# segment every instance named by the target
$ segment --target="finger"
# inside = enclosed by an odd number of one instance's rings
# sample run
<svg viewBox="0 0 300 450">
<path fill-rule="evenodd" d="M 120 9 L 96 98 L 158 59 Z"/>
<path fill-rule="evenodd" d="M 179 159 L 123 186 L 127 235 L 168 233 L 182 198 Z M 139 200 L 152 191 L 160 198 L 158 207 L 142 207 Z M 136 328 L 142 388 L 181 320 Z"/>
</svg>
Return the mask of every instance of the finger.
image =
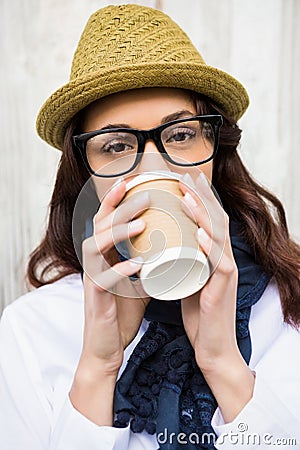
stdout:
<svg viewBox="0 0 300 450">
<path fill-rule="evenodd" d="M 126 200 L 126 201 L 116 208 L 113 209 L 109 214 L 104 217 L 101 212 L 98 216 L 98 212 L 94 218 L 94 227 L 96 234 L 104 230 L 109 229 L 116 225 L 128 222 L 139 215 L 147 209 L 150 205 L 150 198 L 148 192 L 140 192 Z"/>
<path fill-rule="evenodd" d="M 210 270 L 211 274 L 216 271 L 224 252 L 224 247 L 217 244 L 206 232 L 203 228 L 198 228 L 196 237 L 201 248 L 204 253 L 208 258 L 210 265 Z"/>
<path fill-rule="evenodd" d="M 114 247 L 117 243 L 135 236 L 142 232 L 147 224 L 141 219 L 137 219 L 127 224 L 118 225 L 111 229 L 98 234 L 95 234 L 89 238 L 83 241 L 82 245 L 83 253 L 83 264 L 89 260 L 93 260 L 96 258 L 101 258 L 102 268 L 104 268 L 102 259 L 104 254 Z M 105 268 L 107 267 L 105 264 Z"/>
<path fill-rule="evenodd" d="M 236 273 L 237 269 L 235 261 L 231 249 L 230 241 L 226 240 L 224 241 L 223 246 L 218 245 L 205 231 L 205 230 L 201 228 L 197 230 L 197 239 L 201 248 L 208 257 L 211 265 L 211 273 L 215 273 L 219 275 L 219 279 L 223 278 L 225 283 L 227 283 L 230 276 Z"/>
<path fill-rule="evenodd" d="M 204 228 L 208 234 L 214 238 L 217 242 L 222 243 L 226 237 L 229 226 L 229 220 L 227 214 L 219 204 L 217 200 L 211 201 L 206 198 L 200 198 L 197 202 L 194 197 L 187 191 L 182 201 L 182 208 L 187 215 L 199 225 L 199 227 Z"/>
<path fill-rule="evenodd" d="M 202 203 L 196 203 L 195 199 L 186 191 L 185 197 L 182 203 L 182 208 L 189 217 L 197 223 L 199 227 L 196 237 L 200 246 L 208 258 L 210 262 L 212 272 L 215 270 L 219 263 L 225 250 L 230 251 L 226 248 L 226 244 L 229 238 L 229 226 L 226 217 L 226 213 L 222 210 L 221 214 L 214 212 L 210 214 Z"/>
<path fill-rule="evenodd" d="M 196 188 L 196 192 L 203 197 L 203 196 L 214 203 L 218 201 L 217 200 L 212 189 L 212 186 L 208 179 L 203 172 L 200 172 L 200 173 L 196 180 L 195 184 Z"/>
<path fill-rule="evenodd" d="M 181 190 L 183 193 L 184 194 L 187 192 L 189 192 L 195 199 L 197 201 L 199 200 L 196 188 L 196 186 L 191 176 L 187 173 L 179 180 L 179 186 Z"/>
<path fill-rule="evenodd" d="M 124 196 L 126 191 L 126 184 L 122 177 L 117 184 L 106 194 L 101 203 L 98 213 L 96 214 L 99 218 L 100 219 L 107 216 L 109 213 L 113 211 L 120 202 Z"/>
<path fill-rule="evenodd" d="M 200 199 L 204 197 L 211 200 L 215 200 L 214 194 L 212 190 L 212 187 L 209 181 L 203 172 L 200 172 L 195 183 L 189 174 L 185 174 L 179 182 L 180 188 L 184 194 L 188 191 L 196 200 L 200 198 Z"/>
<path fill-rule="evenodd" d="M 200 220 L 203 219 L 206 225 L 206 228 L 209 228 L 210 223 L 211 219 L 209 219 L 210 213 L 207 203 L 206 196 L 200 192 L 195 183 L 189 174 L 185 174 L 183 178 L 181 179 L 179 184 L 180 188 L 184 195 L 183 202 L 187 215 L 191 218 L 197 223 L 202 226 L 205 224 Z"/>
<path fill-rule="evenodd" d="M 133 259 L 118 263 L 112 267 L 104 271 L 99 271 L 94 270 L 92 275 L 90 272 L 85 272 L 86 274 L 92 281 L 96 286 L 99 293 L 109 292 L 114 293 L 114 287 L 122 280 L 126 277 L 132 276 L 140 270 L 142 266 L 143 262 L 141 258 L 138 258 L 134 260 Z"/>
<path fill-rule="evenodd" d="M 124 276 L 130 276 L 136 273 L 140 268 L 143 261 L 141 257 L 134 260 L 130 259 L 124 262 L 124 263 L 128 263 L 123 266 L 123 261 L 122 263 L 118 263 L 112 266 L 107 262 L 102 252 L 98 249 L 95 237 L 94 235 L 83 242 L 83 252 L 82 265 L 84 273 L 103 293 L 105 290 L 106 286 L 111 287 L 122 278 L 123 271 L 125 269 Z"/>
<path fill-rule="evenodd" d="M 141 233 L 145 229 L 146 225 L 145 221 L 141 219 L 135 219 L 129 223 L 113 226 L 111 229 L 95 234 L 95 238 L 98 250 L 102 253 L 105 253 L 120 242 L 131 238 Z"/>
<path fill-rule="evenodd" d="M 213 233 L 212 224 L 213 220 L 206 206 L 201 199 L 195 200 L 194 196 L 191 195 L 189 191 L 187 191 L 182 199 L 181 206 L 186 215 L 191 218 L 194 222 L 198 224 L 198 226 L 204 228 L 211 236 Z"/>
<path fill-rule="evenodd" d="M 189 188 L 187 188 L 184 198 L 182 202 L 182 207 L 185 213 L 193 220 L 197 223 L 200 228 L 197 233 L 197 239 L 200 246 L 208 258 L 210 263 L 211 273 L 215 272 L 225 252 L 230 255 L 231 250 L 229 235 L 229 221 L 225 211 L 221 208 L 216 199 L 210 200 L 204 195 L 196 201 Z"/>
<path fill-rule="evenodd" d="M 197 236 L 196 236 L 201 248 L 206 255 L 207 256 L 211 255 L 210 254 L 213 242 L 212 238 L 211 238 L 203 228 L 198 228 L 197 232 Z"/>
<path fill-rule="evenodd" d="M 210 212 L 214 210 L 223 211 L 222 203 L 216 191 L 207 178 L 202 171 L 197 178 L 195 184 L 191 177 L 187 174 L 183 177 L 180 183 L 180 188 L 185 195 L 188 192 L 197 203 L 201 202 L 204 203 L 208 211 Z"/>
</svg>

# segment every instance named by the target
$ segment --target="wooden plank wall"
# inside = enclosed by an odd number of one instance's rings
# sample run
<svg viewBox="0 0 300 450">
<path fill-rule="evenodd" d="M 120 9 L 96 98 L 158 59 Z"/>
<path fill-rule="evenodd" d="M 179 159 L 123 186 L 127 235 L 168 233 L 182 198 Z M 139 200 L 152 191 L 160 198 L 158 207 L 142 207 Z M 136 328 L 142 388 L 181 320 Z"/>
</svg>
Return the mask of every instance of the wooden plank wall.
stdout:
<svg viewBox="0 0 300 450">
<path fill-rule="evenodd" d="M 25 266 L 29 254 L 42 236 L 46 220 L 47 210 L 60 153 L 42 142 L 35 133 L 35 118 L 41 104 L 54 90 L 67 81 L 73 52 L 85 23 L 91 13 L 97 9 L 110 3 L 117 4 L 121 1 L 79 0 L 2 0 L 0 8 L 1 52 L 1 162 L 0 167 L 1 201 L 1 235 L 0 308 L 12 301 L 28 289 L 24 279 Z M 300 203 L 298 199 L 300 182 L 299 164 L 300 160 L 299 108 L 300 92 L 300 0 L 158 0 L 131 2 L 160 8 L 168 13 L 185 29 L 208 63 L 228 71 L 242 81 L 247 88 L 251 98 L 251 107 L 239 123 L 245 131 L 240 151 L 243 158 L 256 178 L 277 194 L 286 206 L 288 220 L 293 235 L 299 241 Z"/>
</svg>

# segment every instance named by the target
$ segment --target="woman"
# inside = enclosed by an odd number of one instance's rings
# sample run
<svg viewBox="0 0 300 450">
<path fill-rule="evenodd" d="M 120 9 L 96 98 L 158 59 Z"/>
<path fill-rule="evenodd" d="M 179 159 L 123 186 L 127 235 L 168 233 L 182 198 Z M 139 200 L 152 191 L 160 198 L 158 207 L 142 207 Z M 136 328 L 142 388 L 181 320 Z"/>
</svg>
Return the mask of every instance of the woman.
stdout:
<svg viewBox="0 0 300 450">
<path fill-rule="evenodd" d="M 253 181 L 236 152 L 241 133 L 236 123 L 248 106 L 248 97 L 244 88 L 228 74 L 206 65 L 183 31 L 164 14 L 153 9 L 134 5 L 104 7 L 91 17 L 83 33 L 74 57 L 70 82 L 54 93 L 43 106 L 38 116 L 37 127 L 40 136 L 50 144 L 63 150 L 50 209 L 49 222 L 45 238 L 32 255 L 28 268 L 29 280 L 37 289 L 6 308 L 1 321 L 0 378 L 1 393 L 0 448 L 61 449 L 115 449 L 224 448 L 241 448 L 246 443 L 257 449 L 289 441 L 291 447 L 299 436 L 300 397 L 299 388 L 300 363 L 295 356 L 300 340 L 297 329 L 300 323 L 299 248 L 289 237 L 283 208 L 275 197 Z M 150 205 L 147 193 L 122 206 L 127 180 L 150 170 L 170 171 L 181 175 L 182 209 L 198 226 L 197 239 L 213 268 L 209 281 L 200 291 L 189 297 L 167 304 L 147 297 L 136 275 L 144 262 L 123 258 L 116 250 L 116 244 L 143 232 L 146 224 L 138 215 Z M 211 147 L 209 155 L 191 151 L 192 123 L 199 125 Z M 107 153 L 117 158 L 123 152 L 120 164 L 107 163 Z M 212 191 L 213 185 L 220 199 Z"/>
</svg>

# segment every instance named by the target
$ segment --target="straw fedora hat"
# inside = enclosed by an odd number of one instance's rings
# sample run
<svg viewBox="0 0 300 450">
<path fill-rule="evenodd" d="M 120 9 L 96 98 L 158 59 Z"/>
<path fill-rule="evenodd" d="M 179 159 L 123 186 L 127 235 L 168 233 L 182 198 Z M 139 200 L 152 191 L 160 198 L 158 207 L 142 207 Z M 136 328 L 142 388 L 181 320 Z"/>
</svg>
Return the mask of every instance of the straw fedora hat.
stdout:
<svg viewBox="0 0 300 450">
<path fill-rule="evenodd" d="M 206 65 L 202 57 L 180 27 L 168 16 L 159 10 L 134 4 L 109 6 L 99 10 L 90 17 L 82 34 L 73 59 L 70 81 L 52 94 L 41 108 L 37 118 L 37 131 L 40 137 L 52 146 L 61 149 L 66 128 L 74 115 L 80 110 L 96 100 L 110 94 L 132 89 L 147 87 L 169 87 L 187 89 L 201 93 L 211 98 L 236 120 L 240 118 L 250 102 L 246 90 L 235 78 L 216 68 Z"/>
</svg>

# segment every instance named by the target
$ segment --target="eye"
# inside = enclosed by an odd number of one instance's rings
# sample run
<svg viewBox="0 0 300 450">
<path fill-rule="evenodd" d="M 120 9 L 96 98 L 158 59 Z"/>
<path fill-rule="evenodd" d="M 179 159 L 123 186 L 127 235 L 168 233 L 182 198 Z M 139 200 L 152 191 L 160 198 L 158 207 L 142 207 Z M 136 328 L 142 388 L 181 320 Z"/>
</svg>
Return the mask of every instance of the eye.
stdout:
<svg viewBox="0 0 300 450">
<path fill-rule="evenodd" d="M 175 127 L 177 128 L 167 129 L 164 138 L 165 143 L 167 144 L 186 143 L 196 137 L 196 132 L 194 129 L 186 127 Z"/>
<path fill-rule="evenodd" d="M 132 150 L 133 148 L 133 146 L 128 144 L 129 143 L 118 141 L 114 141 L 107 143 L 102 147 L 100 151 L 103 153 L 119 153 Z"/>
<path fill-rule="evenodd" d="M 88 141 L 87 149 L 88 151 L 98 155 L 106 154 L 107 155 L 113 155 L 135 151 L 137 147 L 137 142 L 136 138 L 133 134 L 127 133 L 122 133 L 114 132 L 112 133 L 103 133 L 95 136 Z"/>
</svg>

